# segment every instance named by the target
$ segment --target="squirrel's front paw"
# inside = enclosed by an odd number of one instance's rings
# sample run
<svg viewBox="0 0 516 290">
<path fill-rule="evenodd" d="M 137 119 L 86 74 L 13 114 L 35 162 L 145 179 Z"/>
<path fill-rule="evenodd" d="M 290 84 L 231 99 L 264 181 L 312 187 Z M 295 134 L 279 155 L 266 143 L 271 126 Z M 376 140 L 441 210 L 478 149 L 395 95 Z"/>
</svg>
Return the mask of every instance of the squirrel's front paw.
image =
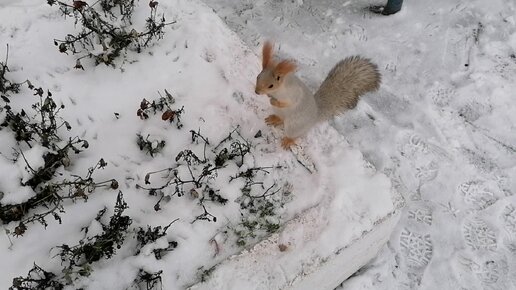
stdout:
<svg viewBox="0 0 516 290">
<path fill-rule="evenodd" d="M 293 138 L 287 137 L 283 137 L 281 141 L 281 146 L 286 150 L 290 149 L 291 146 L 295 145 L 295 139 Z"/>
<path fill-rule="evenodd" d="M 280 101 L 275 98 L 270 98 L 270 104 L 273 106 L 280 108 L 284 108 L 289 106 L 289 103 L 285 101 Z"/>
<path fill-rule="evenodd" d="M 265 121 L 267 125 L 277 127 L 283 125 L 283 120 L 279 117 L 276 115 L 269 115 L 266 119 L 265 117 Z"/>
</svg>

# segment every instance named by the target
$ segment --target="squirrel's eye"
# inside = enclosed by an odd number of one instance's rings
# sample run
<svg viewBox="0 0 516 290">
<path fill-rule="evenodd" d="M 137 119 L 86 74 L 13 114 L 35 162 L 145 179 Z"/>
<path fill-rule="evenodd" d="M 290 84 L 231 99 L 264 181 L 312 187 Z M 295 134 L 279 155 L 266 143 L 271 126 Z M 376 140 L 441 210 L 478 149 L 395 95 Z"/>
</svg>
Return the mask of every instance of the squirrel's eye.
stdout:
<svg viewBox="0 0 516 290">
<path fill-rule="evenodd" d="M 280 76 L 278 76 L 277 79 L 278 82 L 280 80 Z"/>
<path fill-rule="evenodd" d="M 273 84 L 272 84 L 267 88 L 273 88 Z"/>
</svg>

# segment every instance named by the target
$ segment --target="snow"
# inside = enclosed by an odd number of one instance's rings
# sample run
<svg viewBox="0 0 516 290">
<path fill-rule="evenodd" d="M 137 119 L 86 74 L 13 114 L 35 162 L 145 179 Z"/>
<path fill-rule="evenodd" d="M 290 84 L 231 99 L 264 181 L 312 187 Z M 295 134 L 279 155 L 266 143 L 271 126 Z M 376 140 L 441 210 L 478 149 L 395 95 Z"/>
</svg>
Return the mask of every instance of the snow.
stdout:
<svg viewBox="0 0 516 290">
<path fill-rule="evenodd" d="M 43 154 L 44 154 L 49 150 L 39 145 L 37 145 L 32 148 L 17 153 L 21 156 L 16 162 L 16 167 L 14 167 L 10 161 L 0 159 L 0 172 L 3 173 L 0 180 L 0 191 L 3 193 L 2 204 L 14 204 L 21 203 L 26 201 L 35 195 L 35 192 L 29 187 L 20 187 L 20 185 L 27 182 L 37 170 L 44 166 Z"/>
<path fill-rule="evenodd" d="M 399 219 L 399 208 L 393 209 L 374 222 L 374 226 L 361 224 L 364 220 L 369 222 L 368 213 L 353 212 L 354 210 L 344 211 L 337 198 L 331 200 L 331 196 L 319 204 L 301 213 L 287 223 L 279 234 L 274 234 L 267 239 L 262 241 L 249 250 L 232 257 L 218 265 L 207 281 L 193 286 L 188 290 L 214 289 L 333 289 L 375 256 L 379 250 L 387 241 L 393 228 Z M 369 194 L 380 187 L 374 182 L 366 187 Z M 364 168 L 359 164 L 352 164 L 357 168 Z M 381 191 L 390 198 L 391 194 Z M 391 204 L 392 200 L 388 200 L 386 204 Z M 351 174 L 350 178 L 357 178 Z M 377 195 L 381 201 L 382 196 Z"/>
<path fill-rule="evenodd" d="M 163 270 L 164 289 L 182 289 L 198 282 L 198 268 L 206 269 L 241 251 L 223 233 L 227 225 L 239 220 L 239 206 L 235 201 L 241 184 L 219 182 L 232 202 L 223 207 L 210 207 L 218 223 L 190 222 L 200 212 L 195 199 L 187 196 L 163 204 L 160 212 L 152 210 L 156 200 L 137 188 L 148 172 L 169 167 L 178 151 L 191 145 L 189 138 L 178 138 L 180 131 L 156 118 L 143 121 L 135 116 L 142 98 L 152 99 L 166 88 L 185 109 L 184 130 L 199 130 L 212 141 L 220 140 L 239 124 L 245 137 L 251 139 L 260 129 L 266 138 L 256 140 L 255 157 L 247 159 L 244 166 L 284 165 L 285 169 L 273 172 L 264 182 L 271 185 L 273 178 L 293 185 L 293 195 L 279 211 L 284 222 L 321 205 L 326 210 L 315 216 L 327 225 L 321 228 L 295 227 L 274 236 L 276 243 L 288 244 L 293 252 L 274 252 L 295 270 L 293 250 L 300 250 L 306 259 L 311 252 L 323 258 L 338 249 L 338 242 L 352 241 L 394 208 L 389 193 L 391 186 L 408 201 L 389 243 L 372 262 L 342 284 L 342 289 L 515 289 L 516 191 L 516 103 L 514 99 L 516 71 L 516 49 L 515 4 L 510 1 L 452 0 L 406 1 L 400 13 L 386 17 L 372 14 L 363 9 L 372 1 L 242 1 L 216 0 L 194 1 L 160 1 L 159 10 L 178 23 L 167 27 L 164 39 L 142 54 L 129 53 L 127 61 L 115 69 L 82 61 L 86 71 L 72 69 L 76 58 L 59 53 L 51 41 L 74 31 L 72 19 L 65 19 L 45 3 L 23 0 L 0 3 L 0 56 L 9 42 L 10 78 L 19 82 L 30 79 L 36 86 L 51 89 L 57 102 L 67 105 L 61 114 L 74 127 L 70 133 L 88 140 L 91 147 L 72 160 L 70 168 L 58 169 L 66 174 L 83 174 L 102 157 L 109 165 L 93 175 L 96 180 L 118 179 L 135 226 L 165 225 L 178 218 L 168 231 L 167 239 L 177 241 L 179 247 L 158 261 L 149 252 L 156 243 L 135 257 L 128 243 L 111 259 L 97 264 L 92 276 L 81 278 L 74 287 L 93 289 L 126 289 L 140 266 L 151 271 Z M 276 40 L 278 56 L 297 60 L 298 74 L 314 92 L 332 65 L 345 56 L 359 54 L 371 58 L 379 67 L 384 79 L 380 91 L 364 97 L 356 109 L 314 129 L 300 142 L 318 170 L 310 175 L 290 153 L 280 150 L 276 132 L 263 125 L 269 109 L 268 100 L 253 93 L 254 81 L 260 69 L 259 51 L 264 39 Z M 69 203 L 62 217 L 63 224 L 51 221 L 46 229 L 39 225 L 31 225 L 23 237 L 0 236 L 0 255 L 3 259 L 0 288 L 7 289 L 13 277 L 25 276 L 34 263 L 58 274 L 62 267 L 48 250 L 63 243 L 74 245 L 84 236 L 80 229 L 88 226 L 96 234 L 101 226 L 93 220 L 100 209 L 114 206 L 116 192 L 99 188 L 86 202 Z M 35 193 L 18 184 L 27 172 L 10 161 L 13 144 L 3 129 L 0 133 L 0 188 L 2 204 L 24 201 Z M 135 142 L 137 134 L 167 141 L 164 150 L 154 158 L 141 152 Z M 13 98 L 14 106 L 29 106 L 36 101 L 27 90 Z M 41 163 L 42 148 L 25 151 L 33 167 Z M 139 4 L 134 17 L 144 19 L 149 11 L 144 2 Z M 256 281 L 267 274 L 250 267 L 240 275 L 256 275 Z M 234 269 L 222 269 L 218 281 L 229 281 Z M 304 237 L 311 234 L 320 238 L 320 244 L 305 243 Z M 220 171 L 221 180 L 229 176 L 233 167 Z M 222 244 L 216 255 L 211 239 Z M 161 176 L 152 176 L 152 183 L 160 182 Z M 11 231 L 16 224 L 1 225 Z"/>
<path fill-rule="evenodd" d="M 9 43 L 10 78 L 16 81 L 29 79 L 33 84 L 51 90 L 56 103 L 66 105 L 60 113 L 72 126 L 72 131 L 63 133 L 67 137 L 79 136 L 89 141 L 89 148 L 71 159 L 70 166 L 57 169 L 60 180 L 84 174 L 102 157 L 108 164 L 105 168 L 96 170 L 92 177 L 98 181 L 116 178 L 129 208 L 126 212 L 133 220 L 131 230 L 141 226 L 164 226 L 177 219 L 163 238 L 143 248 L 140 254 L 135 256 L 133 233 L 129 232 L 126 242 L 113 258 L 95 263 L 91 276 L 78 278 L 70 288 L 101 289 L 125 289 L 131 286 L 139 268 L 155 271 L 163 270 L 163 289 L 183 289 L 198 282 L 201 272 L 242 251 L 228 231 L 241 221 L 240 201 L 242 181 L 228 182 L 238 169 L 236 165 L 230 165 L 220 170 L 210 186 L 221 189 L 220 194 L 229 200 L 227 205 L 206 204 L 210 212 L 217 217 L 217 222 L 193 221 L 202 211 L 195 196 L 170 197 L 170 201 L 161 203 L 161 211 L 154 210 L 157 199 L 141 189 L 147 173 L 173 166 L 175 157 L 184 147 L 202 153 L 202 144 L 192 144 L 188 130 L 198 130 L 214 144 L 226 137 L 229 132 L 238 126 L 243 137 L 254 142 L 253 156 L 246 156 L 240 170 L 257 166 L 282 166 L 281 170 L 269 170 L 263 181 L 265 189 L 276 181 L 292 192 L 279 197 L 284 205 L 275 209 L 282 224 L 307 210 L 324 205 L 316 218 L 326 226 L 309 228 L 297 227 L 292 234 L 283 231 L 280 240 L 302 251 L 304 259 L 310 255 L 329 256 L 346 244 L 372 229 L 377 221 L 395 209 L 390 194 L 391 182 L 384 174 L 377 172 L 364 160 L 360 150 L 351 148 L 339 133 L 326 123 L 300 143 L 318 171 L 312 174 L 300 165 L 293 154 L 280 148 L 277 130 L 268 129 L 263 120 L 269 114 L 270 106 L 266 98 L 254 95 L 254 81 L 260 69 L 260 61 L 254 49 L 250 50 L 209 7 L 200 2 L 179 0 L 159 4 L 168 19 L 178 21 L 166 29 L 165 38 L 146 52 L 139 54 L 132 53 L 115 69 L 101 65 L 96 67 L 87 59 L 81 60 L 85 70 L 74 70 L 75 56 L 59 53 L 51 41 L 73 31 L 73 19 L 66 19 L 45 3 L 37 5 L 28 0 L 5 5 L 1 11 L 0 39 Z M 3 261 L 13 261 L 0 275 L 0 289 L 9 288 L 13 277 L 25 276 L 34 262 L 48 271 L 60 273 L 61 266 L 55 247 L 63 244 L 76 245 L 85 235 L 82 228 L 88 228 L 86 238 L 102 232 L 102 226 L 93 218 L 105 207 L 111 210 L 115 201 L 116 191 L 98 187 L 86 201 L 66 202 L 61 225 L 51 220 L 46 228 L 36 224 L 28 224 L 26 233 L 20 237 L 0 236 L 0 251 Z M 173 95 L 177 106 L 184 106 L 183 132 L 154 116 L 145 121 L 135 115 L 142 99 L 153 100 L 165 89 Z M 136 134 L 166 142 L 164 149 L 154 157 L 140 151 L 136 143 Z M 13 107 L 29 106 L 37 100 L 27 88 L 11 98 Z M 28 149 L 21 145 L 30 165 L 36 168 L 42 165 L 43 148 Z M 169 241 L 177 241 L 178 247 L 158 261 L 151 251 Z M 2 171 L 10 172 L 12 166 L 7 158 L 18 144 L 2 144 Z M 306 243 L 301 238 L 308 233 L 321 238 L 322 244 Z M 146 18 L 149 7 L 140 3 L 134 17 Z M 155 174 L 148 179 L 154 186 L 164 183 L 163 175 Z M 10 191 L 20 195 L 22 186 L 9 180 Z M 6 191 L 1 203 L 24 201 L 12 198 Z M 12 232 L 17 222 L 1 226 Z M 259 131 L 263 132 L 263 138 L 252 137 Z M 290 271 L 295 272 L 298 266 L 292 263 Z M 173 189 L 167 189 L 164 194 L 173 195 Z"/>
<path fill-rule="evenodd" d="M 358 54 L 372 58 L 380 67 L 383 78 L 381 92 L 364 97 L 356 109 L 335 120 L 332 124 L 353 148 L 358 148 L 372 165 L 389 177 L 394 187 L 406 197 L 407 205 L 395 232 L 379 257 L 342 285 L 342 289 L 512 289 L 516 288 L 514 254 L 515 231 L 509 226 L 514 218 L 514 193 L 516 189 L 515 151 L 516 107 L 514 100 L 516 69 L 514 38 L 516 31 L 514 23 L 515 5 L 513 1 L 406 1 L 400 13 L 386 17 L 369 13 L 365 7 L 378 1 L 305 1 L 301 2 L 207 0 L 206 1 L 247 44 L 257 48 L 264 38 L 274 39 L 280 47 L 282 56 L 295 59 L 299 66 L 299 74 L 314 91 L 333 64 L 343 57 Z"/>
<path fill-rule="evenodd" d="M 24 183 L 28 181 L 33 175 L 33 171 L 34 173 L 43 167 L 45 163 L 43 157 L 43 155 L 47 153 L 48 150 L 38 144 L 31 148 L 20 153 L 22 156 L 22 158 L 18 159 L 17 164 L 22 176 L 21 182 Z M 27 165 L 29 163 L 30 167 Z"/>
</svg>

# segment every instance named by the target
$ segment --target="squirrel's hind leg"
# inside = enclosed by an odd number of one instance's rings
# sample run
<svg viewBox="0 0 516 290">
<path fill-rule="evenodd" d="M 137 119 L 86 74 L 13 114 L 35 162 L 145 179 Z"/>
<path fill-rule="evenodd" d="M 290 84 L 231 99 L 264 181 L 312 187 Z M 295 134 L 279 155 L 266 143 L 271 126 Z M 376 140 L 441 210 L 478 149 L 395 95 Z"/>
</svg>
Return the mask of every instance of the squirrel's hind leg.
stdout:
<svg viewBox="0 0 516 290">
<path fill-rule="evenodd" d="M 274 115 L 269 115 L 266 119 L 265 117 L 265 121 L 267 125 L 277 127 L 283 125 L 284 121 L 279 116 L 272 114 Z"/>
</svg>

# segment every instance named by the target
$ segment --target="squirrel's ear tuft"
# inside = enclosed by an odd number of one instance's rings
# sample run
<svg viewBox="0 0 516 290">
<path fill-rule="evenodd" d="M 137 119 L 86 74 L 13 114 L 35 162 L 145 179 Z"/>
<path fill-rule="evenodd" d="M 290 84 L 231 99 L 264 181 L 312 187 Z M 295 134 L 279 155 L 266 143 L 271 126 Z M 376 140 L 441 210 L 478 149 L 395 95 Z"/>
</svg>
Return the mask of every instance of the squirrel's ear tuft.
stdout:
<svg viewBox="0 0 516 290">
<path fill-rule="evenodd" d="M 262 53 L 262 68 L 264 69 L 271 63 L 273 52 L 273 45 L 270 41 L 266 41 L 263 46 Z"/>
<path fill-rule="evenodd" d="M 278 75 L 283 76 L 295 71 L 296 67 L 295 63 L 289 60 L 284 60 L 277 64 L 277 65 L 274 70 L 274 72 Z"/>
</svg>

